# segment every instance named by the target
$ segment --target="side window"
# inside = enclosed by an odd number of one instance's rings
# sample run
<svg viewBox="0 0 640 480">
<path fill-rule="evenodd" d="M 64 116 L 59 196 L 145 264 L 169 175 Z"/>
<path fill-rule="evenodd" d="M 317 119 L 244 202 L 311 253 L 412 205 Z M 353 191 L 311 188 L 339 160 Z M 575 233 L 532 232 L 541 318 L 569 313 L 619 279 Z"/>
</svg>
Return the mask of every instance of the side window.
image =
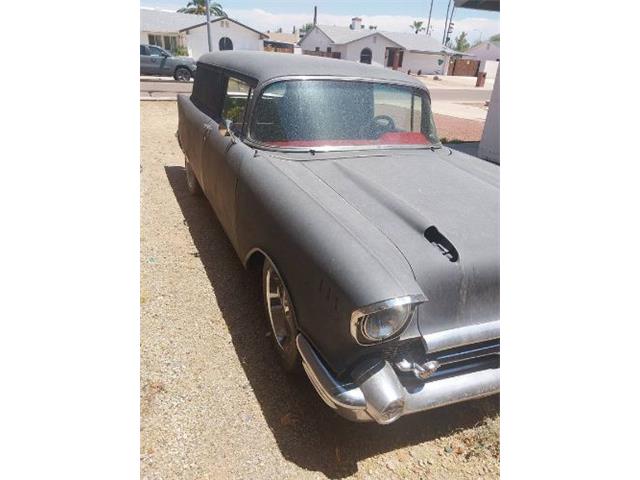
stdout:
<svg viewBox="0 0 640 480">
<path fill-rule="evenodd" d="M 162 49 L 155 46 L 150 46 L 149 48 L 151 56 L 161 56 L 165 53 Z"/>
<path fill-rule="evenodd" d="M 203 65 L 198 65 L 196 72 L 192 95 L 191 96 L 192 101 L 199 109 L 212 118 L 217 121 L 220 119 L 224 96 L 226 89 L 226 76 L 219 70 Z"/>
<path fill-rule="evenodd" d="M 393 119 L 396 129 L 407 132 L 420 132 L 422 129 L 422 97 L 414 92 L 402 90 L 396 88 L 383 85 L 375 85 L 373 90 L 374 108 L 373 116 L 388 116 Z"/>
<path fill-rule="evenodd" d="M 252 117 L 251 136 L 261 142 L 273 142 L 286 141 L 287 137 L 282 127 L 281 122 L 280 115 L 283 109 L 283 99 L 286 89 L 285 82 L 276 82 L 266 87 L 261 96 L 258 100 Z"/>
<path fill-rule="evenodd" d="M 251 92 L 251 87 L 244 82 L 235 78 L 229 77 L 228 79 L 226 92 L 223 105 L 222 116 L 223 120 L 230 120 L 232 123 L 232 130 L 236 133 L 240 133 L 243 129 L 245 113 Z"/>
<path fill-rule="evenodd" d="M 140 45 L 140 55 L 149 55 L 149 53 L 147 47 L 143 45 Z"/>
</svg>

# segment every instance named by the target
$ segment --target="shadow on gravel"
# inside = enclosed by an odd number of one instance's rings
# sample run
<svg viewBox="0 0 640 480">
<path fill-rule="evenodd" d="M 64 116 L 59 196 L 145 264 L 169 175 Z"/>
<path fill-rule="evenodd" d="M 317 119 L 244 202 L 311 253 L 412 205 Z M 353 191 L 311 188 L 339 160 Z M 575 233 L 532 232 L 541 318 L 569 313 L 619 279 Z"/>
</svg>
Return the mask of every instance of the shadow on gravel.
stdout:
<svg viewBox="0 0 640 480">
<path fill-rule="evenodd" d="M 372 456 L 447 435 L 458 429 L 470 427 L 483 421 L 486 416 L 498 413 L 499 401 L 497 396 L 404 417 L 389 426 L 352 423 L 336 415 L 322 401 L 304 375 L 292 377 L 282 372 L 270 339 L 266 336 L 269 329 L 265 319 L 260 294 L 260 276 L 258 272 L 249 272 L 244 269 L 211 208 L 203 197 L 193 197 L 187 192 L 183 167 L 169 166 L 165 170 L 216 296 L 217 301 L 231 336 L 234 347 L 268 424 L 284 457 L 304 469 L 321 472 L 331 478 L 341 478 L 354 474 L 358 469 L 357 462 Z"/>
</svg>

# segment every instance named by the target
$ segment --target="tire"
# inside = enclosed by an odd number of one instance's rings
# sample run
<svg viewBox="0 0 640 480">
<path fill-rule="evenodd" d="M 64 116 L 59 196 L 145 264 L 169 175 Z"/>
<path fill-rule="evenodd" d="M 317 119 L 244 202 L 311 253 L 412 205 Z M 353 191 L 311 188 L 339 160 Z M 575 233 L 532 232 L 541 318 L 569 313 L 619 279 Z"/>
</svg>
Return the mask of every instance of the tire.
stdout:
<svg viewBox="0 0 640 480">
<path fill-rule="evenodd" d="M 184 67 L 179 67 L 175 70 L 174 75 L 174 79 L 177 81 L 185 82 L 189 82 L 192 76 L 191 72 L 188 68 Z"/>
<path fill-rule="evenodd" d="M 194 196 L 202 196 L 203 192 L 193 171 L 185 155 L 185 173 L 187 188 L 190 194 Z"/>
<path fill-rule="evenodd" d="M 262 291 L 267 320 L 271 328 L 271 337 L 284 370 L 291 373 L 297 373 L 301 371 L 301 360 L 297 349 L 296 338 L 298 333 L 295 309 L 287 288 L 275 265 L 265 257 L 262 274 Z"/>
</svg>

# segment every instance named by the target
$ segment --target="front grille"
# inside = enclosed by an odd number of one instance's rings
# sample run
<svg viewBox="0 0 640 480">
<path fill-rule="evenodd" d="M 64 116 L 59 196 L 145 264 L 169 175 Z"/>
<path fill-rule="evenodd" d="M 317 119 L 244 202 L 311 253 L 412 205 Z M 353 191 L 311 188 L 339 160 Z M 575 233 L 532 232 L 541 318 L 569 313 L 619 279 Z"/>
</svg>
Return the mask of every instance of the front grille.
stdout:
<svg viewBox="0 0 640 480">
<path fill-rule="evenodd" d="M 433 376 L 429 378 L 430 381 L 448 376 L 456 375 L 489 368 L 499 368 L 500 358 L 500 339 L 495 339 L 487 341 L 454 348 L 432 353 L 427 355 L 427 360 L 436 360 L 440 363 L 440 367 Z"/>
<path fill-rule="evenodd" d="M 412 372 L 402 372 L 396 369 L 404 385 L 409 391 L 418 390 L 426 383 L 449 377 L 486 369 L 499 368 L 500 364 L 500 340 L 498 339 L 468 345 L 431 353 L 426 352 L 420 338 L 420 345 L 411 342 L 410 347 L 397 352 L 393 357 L 394 363 L 403 359 L 420 364 L 435 360 L 439 362 L 440 367 L 434 374 L 425 381 L 415 377 Z"/>
<path fill-rule="evenodd" d="M 437 360 L 441 365 L 445 365 L 460 362 L 471 359 L 495 355 L 499 355 L 500 351 L 500 343 L 499 339 L 495 339 L 487 341 L 463 346 L 432 353 L 426 356 L 431 360 Z"/>
</svg>

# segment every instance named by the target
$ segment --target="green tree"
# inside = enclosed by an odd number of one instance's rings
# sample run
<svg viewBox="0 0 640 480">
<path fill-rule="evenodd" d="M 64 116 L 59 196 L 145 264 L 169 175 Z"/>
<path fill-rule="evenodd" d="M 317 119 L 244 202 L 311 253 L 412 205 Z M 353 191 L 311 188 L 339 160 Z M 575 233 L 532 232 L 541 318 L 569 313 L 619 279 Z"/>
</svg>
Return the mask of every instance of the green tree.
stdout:
<svg viewBox="0 0 640 480">
<path fill-rule="evenodd" d="M 470 45 L 467 39 L 467 37 L 466 32 L 461 32 L 455 39 L 453 43 L 451 48 L 452 48 L 457 51 L 463 52 L 469 49 Z"/>
<path fill-rule="evenodd" d="M 500 41 L 500 34 L 494 34 L 496 35 L 492 35 L 489 39 L 490 42 L 499 43 Z"/>
<path fill-rule="evenodd" d="M 409 27 L 417 34 L 422 31 L 423 31 L 427 28 L 424 27 L 424 21 L 415 20 Z"/>
<path fill-rule="evenodd" d="M 315 26 L 311 23 L 307 23 L 300 27 L 299 31 L 301 34 L 305 34 L 309 32 Z"/>
<path fill-rule="evenodd" d="M 178 10 L 178 12 L 183 13 L 201 15 L 206 15 L 206 9 L 205 0 L 190 0 L 185 7 Z M 209 7 L 211 15 L 218 16 L 227 16 L 223 9 L 222 5 L 219 3 L 210 3 Z"/>
</svg>

